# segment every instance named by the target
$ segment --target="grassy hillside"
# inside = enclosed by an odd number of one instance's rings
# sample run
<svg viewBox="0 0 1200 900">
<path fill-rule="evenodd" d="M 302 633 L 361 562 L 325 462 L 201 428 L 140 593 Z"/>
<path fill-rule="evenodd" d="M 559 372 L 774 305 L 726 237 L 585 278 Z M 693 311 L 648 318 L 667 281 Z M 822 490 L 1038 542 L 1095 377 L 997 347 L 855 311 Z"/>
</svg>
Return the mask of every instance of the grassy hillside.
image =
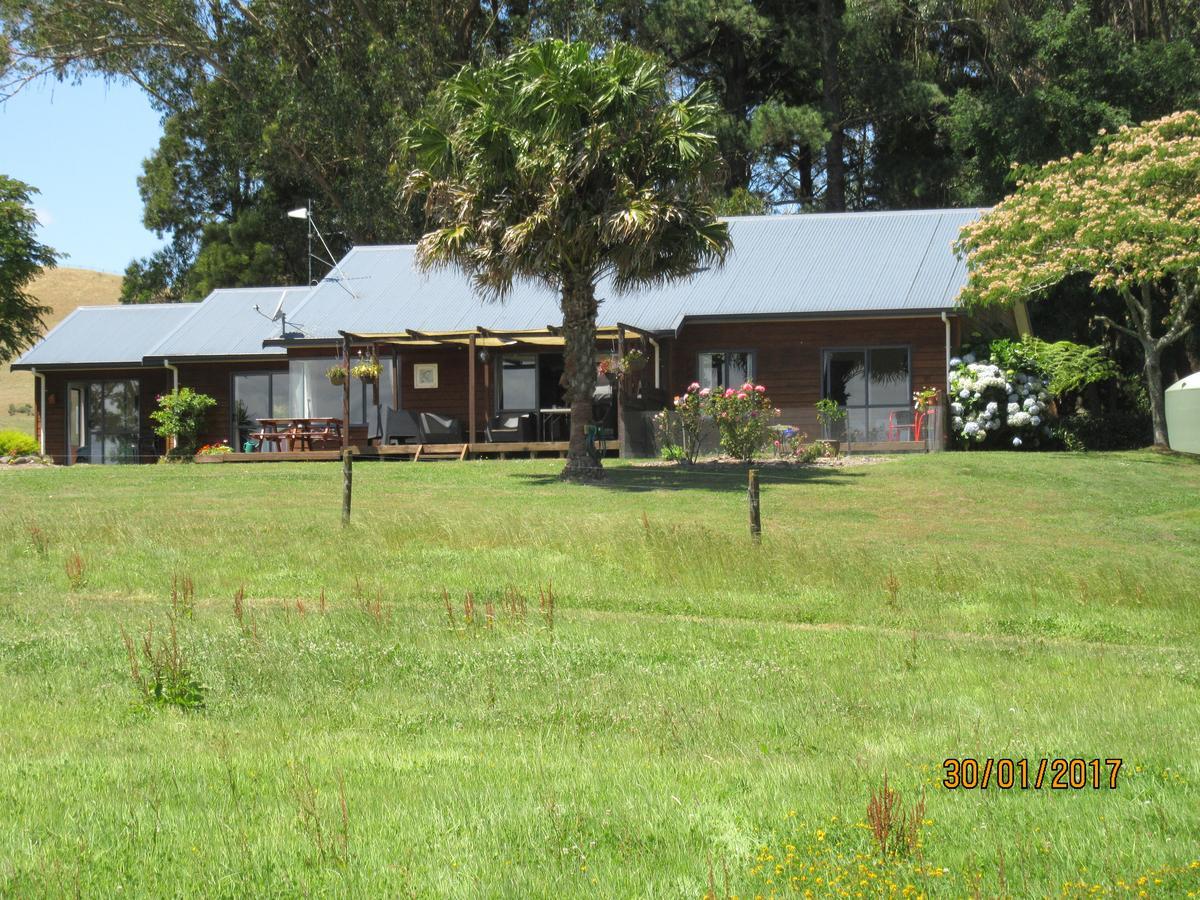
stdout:
<svg viewBox="0 0 1200 900">
<path fill-rule="evenodd" d="M 1143 452 L 1118 454 L 948 453 L 836 470 L 763 471 L 761 545 L 747 538 L 744 470 L 699 473 L 616 464 L 603 488 L 559 484 L 560 461 L 356 464 L 353 523 L 339 527 L 341 468 L 335 464 L 90 467 L 0 472 L 6 514 L 0 521 L 0 896 L 679 898 L 779 896 L 1190 896 L 1200 888 L 1200 594 L 1200 463 Z M 1029 759 L 1032 783 L 1040 759 L 1123 759 L 1116 781 L 1079 789 L 944 789 L 943 759 Z M 913 848 L 881 856 L 866 824 L 868 799 L 887 773 L 907 809 L 925 791 Z M 123 633 L 144 683 L 158 666 L 164 690 L 203 709 L 156 703 L 135 685 Z M 553 582 L 553 613 L 541 599 Z"/>
<path fill-rule="evenodd" d="M 108 305 L 117 303 L 120 291 L 121 276 L 84 269 L 59 268 L 47 271 L 33 282 L 29 292 L 52 311 L 45 319 L 45 331 L 49 330 L 77 307 L 85 305 Z M 8 416 L 9 404 L 32 404 L 34 399 L 34 377 L 26 372 L 11 372 L 7 363 L 0 365 L 0 429 L 15 428 L 30 434 L 34 434 L 34 417 L 30 415 Z"/>
</svg>

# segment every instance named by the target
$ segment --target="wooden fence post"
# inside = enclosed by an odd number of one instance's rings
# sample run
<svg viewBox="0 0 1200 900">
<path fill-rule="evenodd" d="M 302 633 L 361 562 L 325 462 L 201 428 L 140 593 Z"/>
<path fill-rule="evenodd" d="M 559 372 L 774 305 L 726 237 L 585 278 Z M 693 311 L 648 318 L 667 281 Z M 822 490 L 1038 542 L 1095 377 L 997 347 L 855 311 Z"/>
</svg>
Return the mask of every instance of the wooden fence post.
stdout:
<svg viewBox="0 0 1200 900">
<path fill-rule="evenodd" d="M 347 448 L 342 450 L 343 473 L 342 516 L 342 526 L 349 525 L 351 510 L 352 484 L 352 451 Z"/>
<path fill-rule="evenodd" d="M 761 538 L 760 502 L 758 469 L 750 468 L 748 472 L 749 525 L 751 537 L 756 541 Z"/>
</svg>

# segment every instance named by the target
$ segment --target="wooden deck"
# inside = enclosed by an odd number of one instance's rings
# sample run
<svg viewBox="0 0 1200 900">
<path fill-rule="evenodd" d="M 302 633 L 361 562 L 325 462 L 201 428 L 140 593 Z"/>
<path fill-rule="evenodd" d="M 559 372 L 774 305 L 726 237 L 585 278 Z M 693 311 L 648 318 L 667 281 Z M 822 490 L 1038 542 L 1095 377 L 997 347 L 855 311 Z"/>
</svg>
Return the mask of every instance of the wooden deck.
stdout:
<svg viewBox="0 0 1200 900">
<path fill-rule="evenodd" d="M 355 445 L 350 448 L 352 453 L 357 459 L 438 460 L 459 460 L 475 458 L 496 458 L 548 456 L 566 457 L 568 441 L 542 441 L 538 442 L 517 442 L 433 444 L 414 444 L 379 446 Z M 197 457 L 198 463 L 258 463 L 292 461 L 329 461 L 341 459 L 341 449 L 300 451 L 236 452 L 221 455 Z M 616 442 L 611 442 L 606 455 L 616 455 Z"/>
<path fill-rule="evenodd" d="M 539 442 L 517 442 L 434 444 L 417 445 L 413 444 L 381 446 L 354 445 L 350 449 L 356 458 L 363 459 L 423 461 L 552 456 L 565 457 L 569 444 L 564 441 L 543 441 Z M 341 460 L 341 450 L 329 450 L 235 453 L 195 458 L 198 463 L 261 463 L 295 461 L 311 462 Z M 893 441 L 889 442 L 858 442 L 851 445 L 848 450 L 853 455 L 913 453 L 923 453 L 929 451 L 924 442 Z M 608 443 L 607 456 L 619 456 L 615 442 Z"/>
</svg>

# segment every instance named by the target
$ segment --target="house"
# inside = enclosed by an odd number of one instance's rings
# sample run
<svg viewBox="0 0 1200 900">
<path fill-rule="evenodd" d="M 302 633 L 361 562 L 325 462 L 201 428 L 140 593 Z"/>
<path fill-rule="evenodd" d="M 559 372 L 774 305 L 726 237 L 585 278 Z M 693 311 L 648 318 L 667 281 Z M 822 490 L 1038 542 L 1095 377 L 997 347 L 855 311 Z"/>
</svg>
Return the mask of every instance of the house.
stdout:
<svg viewBox="0 0 1200 900">
<path fill-rule="evenodd" d="M 545 411 L 550 430 L 554 411 L 564 409 L 561 341 L 553 327 L 561 321 L 557 295 L 544 285 L 521 282 L 501 304 L 482 301 L 454 269 L 418 272 L 412 246 L 365 246 L 353 249 L 314 287 L 216 290 L 201 303 L 79 308 L 12 365 L 36 374 L 39 438 L 58 463 L 148 461 L 163 452 L 147 421 L 157 395 L 176 386 L 189 386 L 217 398 L 200 439 L 242 447 L 261 419 L 273 416 L 342 416 L 343 393 L 325 375 L 349 343 L 354 354 L 376 354 L 383 367 L 377 384 L 350 382 L 350 440 L 362 445 L 381 405 L 463 419 L 477 442 L 489 418 L 500 413 Z M 849 412 L 845 427 L 860 442 L 895 440 L 897 423 L 910 422 L 913 390 L 945 386 L 947 361 L 961 329 L 955 298 L 967 274 L 950 247 L 960 228 L 981 213 L 979 209 L 731 217 L 732 252 L 724 266 L 700 271 L 687 280 L 619 295 L 600 284 L 598 355 L 617 351 L 619 343 L 642 348 L 648 360 L 634 404 L 653 409 L 695 381 L 705 386 L 763 382 L 787 423 L 816 435 L 815 402 L 831 396 Z"/>
</svg>

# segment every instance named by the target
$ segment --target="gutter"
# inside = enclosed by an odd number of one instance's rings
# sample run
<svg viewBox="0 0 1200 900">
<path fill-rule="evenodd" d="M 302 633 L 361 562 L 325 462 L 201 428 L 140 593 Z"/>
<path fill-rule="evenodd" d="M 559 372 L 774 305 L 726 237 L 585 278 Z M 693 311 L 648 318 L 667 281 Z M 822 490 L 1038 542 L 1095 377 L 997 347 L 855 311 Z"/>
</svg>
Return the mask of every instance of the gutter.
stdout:
<svg viewBox="0 0 1200 900">
<path fill-rule="evenodd" d="M 661 361 L 661 355 L 660 346 L 657 340 L 651 337 L 646 338 L 653 348 L 654 354 L 654 389 L 660 389 Z"/>
<path fill-rule="evenodd" d="M 46 456 L 46 375 L 37 371 L 36 367 L 31 367 L 29 372 L 39 381 L 38 416 L 38 430 L 39 451 L 42 456 Z"/>
<path fill-rule="evenodd" d="M 942 435 L 943 447 L 946 446 L 949 430 L 950 377 L 949 367 L 951 356 L 951 337 L 952 333 L 951 322 L 945 311 L 941 312 L 941 318 L 945 326 L 945 402 L 942 414 Z"/>
</svg>

